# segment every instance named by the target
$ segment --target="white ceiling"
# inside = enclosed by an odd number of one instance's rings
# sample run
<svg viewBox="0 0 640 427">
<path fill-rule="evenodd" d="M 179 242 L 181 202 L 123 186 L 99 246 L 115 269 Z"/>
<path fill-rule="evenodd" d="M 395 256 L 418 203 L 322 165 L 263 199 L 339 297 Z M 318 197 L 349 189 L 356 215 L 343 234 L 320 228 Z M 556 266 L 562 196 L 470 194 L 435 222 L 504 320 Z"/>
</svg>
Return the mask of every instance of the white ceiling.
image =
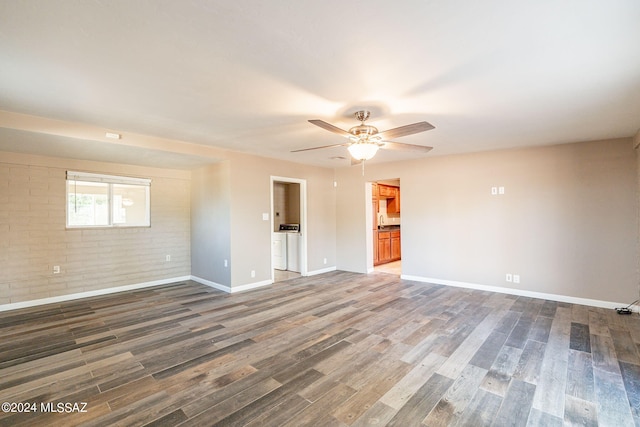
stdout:
<svg viewBox="0 0 640 427">
<path fill-rule="evenodd" d="M 344 147 L 300 153 L 290 150 L 345 142 L 341 137 L 309 124 L 307 119 L 322 119 L 346 130 L 357 123 L 351 114 L 364 107 L 373 112 L 369 123 L 382 130 L 425 120 L 437 127 L 432 131 L 400 138 L 396 141 L 435 147 L 427 156 L 523 146 L 564 143 L 631 136 L 640 129 L 640 1 L 636 0 L 456 0 L 370 1 L 147 0 L 0 0 L 0 110 L 8 111 L 242 151 L 265 156 L 330 167 L 347 166 L 349 161 L 330 158 L 349 155 Z M 190 168 L 200 163 L 197 157 L 157 150 L 94 141 L 85 143 L 62 136 L 15 137 L 26 132 L 8 129 L 0 132 L 0 150 L 54 154 L 68 151 L 81 158 Z M 380 151 L 374 161 L 400 160 L 417 156 L 413 153 Z"/>
</svg>

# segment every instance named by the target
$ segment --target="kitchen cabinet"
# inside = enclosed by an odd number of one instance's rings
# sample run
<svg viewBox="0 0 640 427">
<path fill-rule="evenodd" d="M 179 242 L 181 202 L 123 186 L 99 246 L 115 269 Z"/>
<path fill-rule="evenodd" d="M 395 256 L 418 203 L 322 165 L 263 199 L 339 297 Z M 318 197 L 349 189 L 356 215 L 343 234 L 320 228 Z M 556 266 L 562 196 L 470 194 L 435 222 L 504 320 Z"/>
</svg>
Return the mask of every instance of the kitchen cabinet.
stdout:
<svg viewBox="0 0 640 427">
<path fill-rule="evenodd" d="M 374 265 L 377 265 L 399 260 L 401 259 L 401 246 L 400 229 L 396 230 L 379 230 L 374 233 Z"/>
<path fill-rule="evenodd" d="M 401 260 L 401 250 L 400 231 L 396 230 L 390 232 L 390 253 L 391 261 Z"/>
<path fill-rule="evenodd" d="M 387 214 L 400 214 L 400 191 L 399 187 L 392 186 L 381 184 L 377 184 L 378 195 L 379 199 L 386 199 L 387 205 Z"/>
<path fill-rule="evenodd" d="M 372 202 L 371 208 L 372 212 L 372 228 L 373 230 L 377 230 L 379 225 L 378 220 L 379 220 L 378 216 L 379 204 L 377 199 L 373 199 Z"/>
<path fill-rule="evenodd" d="M 378 193 L 380 198 L 394 198 L 396 195 L 396 191 L 397 187 L 385 185 L 383 184 L 378 184 Z"/>
<path fill-rule="evenodd" d="M 378 264 L 386 263 L 391 261 L 391 248 L 390 231 L 378 231 L 378 240 L 377 244 L 378 248 Z"/>
<path fill-rule="evenodd" d="M 374 229 L 373 234 L 373 260 L 374 266 L 378 264 L 379 264 L 379 255 L 378 238 L 379 240 L 378 231 Z"/>
<path fill-rule="evenodd" d="M 400 189 L 396 187 L 396 193 L 394 198 L 388 199 L 387 200 L 387 213 L 390 214 L 399 214 L 400 212 Z"/>
</svg>

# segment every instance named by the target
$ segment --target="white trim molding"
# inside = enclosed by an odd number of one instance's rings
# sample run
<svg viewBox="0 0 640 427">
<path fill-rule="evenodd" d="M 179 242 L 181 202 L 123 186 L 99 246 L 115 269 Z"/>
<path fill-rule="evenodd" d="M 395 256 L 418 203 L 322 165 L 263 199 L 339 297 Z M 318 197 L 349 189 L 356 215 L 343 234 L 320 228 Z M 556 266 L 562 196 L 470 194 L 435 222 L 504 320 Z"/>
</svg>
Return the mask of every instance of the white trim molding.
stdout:
<svg viewBox="0 0 640 427">
<path fill-rule="evenodd" d="M 258 282 L 251 283 L 243 285 L 231 287 L 214 282 L 195 276 L 190 276 L 191 280 L 199 283 L 222 291 L 228 293 L 235 293 L 249 290 L 273 284 L 273 280 L 266 280 Z"/>
<path fill-rule="evenodd" d="M 243 285 L 231 288 L 211 281 L 194 276 L 181 276 L 172 278 L 121 286 L 59 296 L 0 305 L 0 312 L 15 310 L 49 304 L 52 304 L 86 298 L 151 287 L 192 280 L 201 284 L 229 293 L 235 293 L 265 286 L 272 284 L 273 282 L 269 280 Z"/>
<path fill-rule="evenodd" d="M 107 288 L 91 291 L 70 294 L 46 298 L 6 304 L 0 306 L 0 312 L 32 307 L 42 305 L 63 302 L 85 298 L 110 294 L 150 287 L 163 285 L 190 280 L 191 275 L 172 278 L 115 287 Z"/>
<path fill-rule="evenodd" d="M 401 275 L 401 279 L 435 284 L 472 289 L 527 297 L 589 306 L 612 309 L 619 307 L 624 307 L 628 304 L 583 298 L 554 294 L 544 293 L 512 288 L 494 286 L 455 281 L 417 276 L 407 275 Z"/>
<path fill-rule="evenodd" d="M 274 283 L 272 280 L 263 280 L 265 281 L 256 282 L 238 286 L 231 287 L 231 293 L 241 292 L 270 285 Z"/>
<path fill-rule="evenodd" d="M 219 290 L 227 293 L 231 293 L 231 288 L 227 286 L 195 276 L 191 275 L 190 279 L 203 285 L 205 285 Z"/>
<path fill-rule="evenodd" d="M 336 267 L 334 265 L 333 267 L 329 267 L 317 270 L 309 271 L 307 272 L 306 276 L 312 276 L 326 273 L 334 271 L 336 271 Z"/>
</svg>

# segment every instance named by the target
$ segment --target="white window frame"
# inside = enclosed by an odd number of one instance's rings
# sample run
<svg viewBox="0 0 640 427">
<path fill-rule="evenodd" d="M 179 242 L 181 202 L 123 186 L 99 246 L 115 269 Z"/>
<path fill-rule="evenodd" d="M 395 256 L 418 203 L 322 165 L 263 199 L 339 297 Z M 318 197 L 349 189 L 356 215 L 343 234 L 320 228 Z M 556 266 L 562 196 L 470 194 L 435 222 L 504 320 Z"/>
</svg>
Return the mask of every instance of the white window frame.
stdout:
<svg viewBox="0 0 640 427">
<path fill-rule="evenodd" d="M 85 228 L 121 228 L 144 227 L 150 227 L 151 223 L 150 214 L 150 191 L 151 179 L 130 177 L 73 171 L 67 171 L 66 176 L 65 209 L 66 223 L 66 227 L 70 229 Z M 108 184 L 108 224 L 104 225 L 79 225 L 69 224 L 69 195 L 74 192 L 74 182 L 89 182 L 104 183 Z M 132 224 L 132 225 L 116 223 L 113 222 L 113 184 L 132 185 L 146 187 L 145 208 L 145 220 L 144 224 Z"/>
</svg>

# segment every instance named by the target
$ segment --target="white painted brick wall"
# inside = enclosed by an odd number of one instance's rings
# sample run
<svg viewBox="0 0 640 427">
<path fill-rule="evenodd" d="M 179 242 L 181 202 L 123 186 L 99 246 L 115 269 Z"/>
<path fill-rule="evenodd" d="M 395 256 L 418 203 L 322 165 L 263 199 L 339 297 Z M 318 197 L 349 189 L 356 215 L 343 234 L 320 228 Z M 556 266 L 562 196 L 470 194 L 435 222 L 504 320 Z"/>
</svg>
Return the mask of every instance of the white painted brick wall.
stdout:
<svg viewBox="0 0 640 427">
<path fill-rule="evenodd" d="M 78 161 L 73 160 L 73 168 L 60 165 L 64 160 L 56 159 L 53 166 L 37 166 L 26 164 L 0 163 L 0 305 L 129 285 L 190 275 L 190 180 L 154 169 L 153 176 L 143 175 L 152 179 L 151 192 L 151 228 L 82 229 L 65 229 L 65 174 L 67 169 L 79 169 L 93 171 L 94 163 L 89 163 L 83 168 L 78 168 Z M 94 172 L 126 175 L 119 166 L 118 172 L 110 172 L 107 165 Z M 53 265 L 59 265 L 62 273 L 53 275 Z M 171 262 L 165 261 L 166 255 L 171 255 Z M 142 176 L 131 171 L 131 176 Z"/>
</svg>

